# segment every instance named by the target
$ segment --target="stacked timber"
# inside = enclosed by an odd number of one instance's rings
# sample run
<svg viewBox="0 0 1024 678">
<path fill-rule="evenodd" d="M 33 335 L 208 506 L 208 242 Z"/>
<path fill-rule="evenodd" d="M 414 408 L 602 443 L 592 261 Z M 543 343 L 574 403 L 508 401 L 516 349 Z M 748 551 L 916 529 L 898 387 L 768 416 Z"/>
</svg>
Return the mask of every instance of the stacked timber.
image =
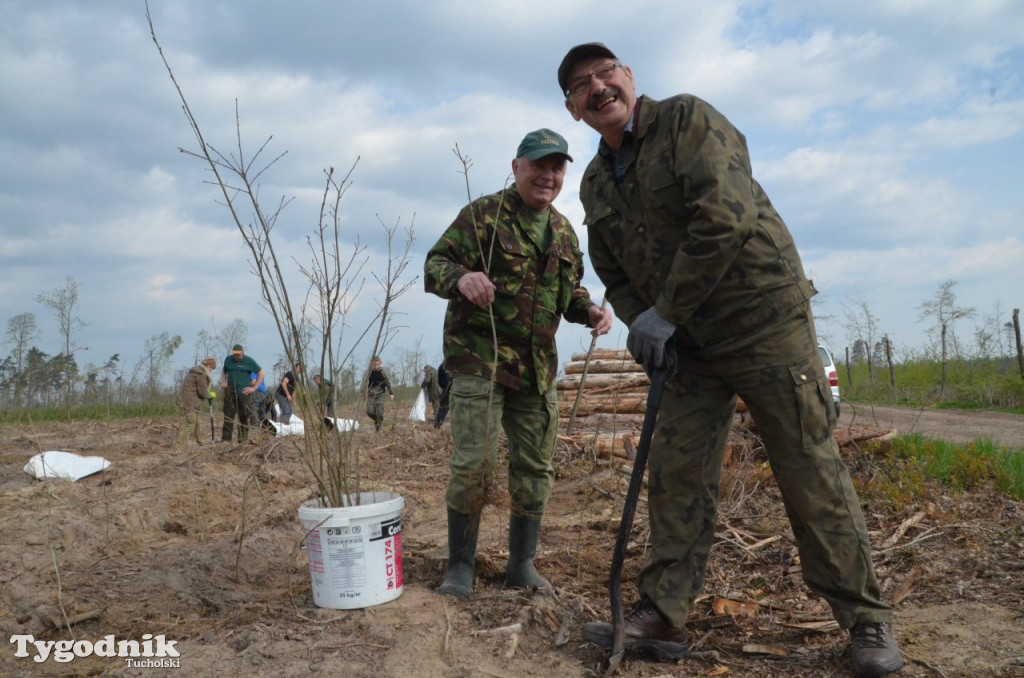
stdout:
<svg viewBox="0 0 1024 678">
<path fill-rule="evenodd" d="M 619 457 L 632 460 L 637 446 L 645 413 L 650 380 L 626 350 L 593 350 L 588 360 L 587 354 L 575 354 L 564 365 L 564 377 L 557 382 L 560 440 L 599 458 Z M 724 462 L 745 452 L 762 447 L 754 423 L 741 399 L 737 404 Z M 885 453 L 893 432 L 861 426 L 836 430 L 836 437 L 841 447 L 864 447 L 866 443 L 872 449 Z"/>
<path fill-rule="evenodd" d="M 588 359 L 587 354 L 575 354 L 564 366 L 564 377 L 557 382 L 559 401 L 560 428 L 562 439 L 580 449 L 591 451 L 599 457 L 615 456 L 632 459 L 642 426 L 650 381 L 642 369 L 625 350 L 594 350 Z"/>
</svg>

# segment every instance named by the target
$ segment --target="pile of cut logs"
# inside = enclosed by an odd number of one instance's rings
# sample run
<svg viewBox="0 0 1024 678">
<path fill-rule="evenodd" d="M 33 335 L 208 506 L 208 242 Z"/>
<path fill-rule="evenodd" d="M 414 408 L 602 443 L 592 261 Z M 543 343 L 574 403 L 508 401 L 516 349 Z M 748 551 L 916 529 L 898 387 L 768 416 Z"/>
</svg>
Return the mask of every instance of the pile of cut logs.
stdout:
<svg viewBox="0 0 1024 678">
<path fill-rule="evenodd" d="M 588 359 L 587 354 L 574 354 L 564 367 L 564 377 L 557 382 L 559 401 L 559 440 L 599 458 L 619 457 L 632 460 L 642 427 L 650 381 L 642 369 L 625 350 L 594 349 Z M 760 446 L 755 426 L 741 399 L 737 405 L 725 460 L 726 464 L 739 451 Z M 893 432 L 873 428 L 857 427 L 836 430 L 836 438 L 841 446 L 872 441 L 876 443 L 875 448 L 885 450 Z"/>
<path fill-rule="evenodd" d="M 575 354 L 565 365 L 564 377 L 557 382 L 561 440 L 603 458 L 614 456 L 631 459 L 634 455 L 644 416 L 650 380 L 626 350 L 597 350 L 593 351 L 588 359 L 586 354 Z"/>
</svg>

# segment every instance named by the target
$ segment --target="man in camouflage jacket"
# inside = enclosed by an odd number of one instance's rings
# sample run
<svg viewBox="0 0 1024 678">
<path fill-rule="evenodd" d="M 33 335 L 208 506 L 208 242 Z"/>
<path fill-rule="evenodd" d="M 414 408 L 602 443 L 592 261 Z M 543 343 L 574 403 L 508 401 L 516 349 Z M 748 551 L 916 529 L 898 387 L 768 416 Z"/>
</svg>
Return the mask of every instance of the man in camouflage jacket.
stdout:
<svg viewBox="0 0 1024 678">
<path fill-rule="evenodd" d="M 447 497 L 450 563 L 439 593 L 468 600 L 472 588 L 480 512 L 495 477 L 499 421 L 508 438 L 510 515 L 507 586 L 551 588 L 533 566 L 541 518 L 554 481 L 553 458 L 558 417 L 555 386 L 558 363 L 555 334 L 561 318 L 592 327 L 595 335 L 607 333 L 612 321 L 610 312 L 597 306 L 581 283 L 584 268 L 577 238 L 569 222 L 551 204 L 560 192 L 569 155 L 564 138 L 543 128 L 525 136 L 512 163 L 516 184 L 468 204 L 428 253 L 424 268 L 425 290 L 448 300 L 444 329 L 444 365 L 452 380 L 450 398 L 453 444 Z"/>
<path fill-rule="evenodd" d="M 667 381 L 649 458 L 651 547 L 638 581 L 642 601 L 627 618 L 626 647 L 673 659 L 686 655 L 685 620 L 701 587 L 714 534 L 721 466 L 738 393 L 752 412 L 794 531 L 806 584 L 829 602 L 842 628 L 851 630 L 855 671 L 865 677 L 896 671 L 904 664 L 890 626 L 893 612 L 880 598 L 864 516 L 833 434 L 835 413 L 819 353 L 809 300 L 815 293 L 787 227 L 752 174 L 745 139 L 720 112 L 695 96 L 679 95 L 663 101 L 636 96 L 633 74 L 600 42 L 572 47 L 557 72 L 568 112 L 602 134 L 598 152 L 585 171 L 580 190 L 589 236 L 589 255 L 617 315 L 630 326 L 627 346 L 646 371 L 675 368 Z M 600 645 L 612 645 L 612 624 L 595 622 L 583 625 L 584 638 Z"/>
<path fill-rule="evenodd" d="M 424 391 L 425 397 L 431 403 L 432 413 L 435 418 L 439 410 L 442 390 L 439 381 L 439 376 L 437 370 L 432 366 L 428 365 L 423 368 L 423 378 L 421 382 L 421 389 Z"/>
</svg>

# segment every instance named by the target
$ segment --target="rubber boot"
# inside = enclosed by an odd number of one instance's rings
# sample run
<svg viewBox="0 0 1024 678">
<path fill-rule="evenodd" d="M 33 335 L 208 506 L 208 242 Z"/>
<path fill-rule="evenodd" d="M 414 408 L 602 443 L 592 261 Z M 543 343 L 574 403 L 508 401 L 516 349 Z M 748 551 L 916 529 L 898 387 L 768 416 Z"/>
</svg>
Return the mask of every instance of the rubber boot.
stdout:
<svg viewBox="0 0 1024 678">
<path fill-rule="evenodd" d="M 447 571 L 438 591 L 439 595 L 451 595 L 463 601 L 469 601 L 475 575 L 475 565 L 480 514 L 463 514 L 448 507 L 448 539 L 449 553 Z"/>
<path fill-rule="evenodd" d="M 509 558 L 506 571 L 506 586 L 513 588 L 536 588 L 549 591 L 553 590 L 552 584 L 537 572 L 534 563 L 539 536 L 542 513 L 525 512 L 519 513 L 510 514 L 509 525 Z"/>
</svg>

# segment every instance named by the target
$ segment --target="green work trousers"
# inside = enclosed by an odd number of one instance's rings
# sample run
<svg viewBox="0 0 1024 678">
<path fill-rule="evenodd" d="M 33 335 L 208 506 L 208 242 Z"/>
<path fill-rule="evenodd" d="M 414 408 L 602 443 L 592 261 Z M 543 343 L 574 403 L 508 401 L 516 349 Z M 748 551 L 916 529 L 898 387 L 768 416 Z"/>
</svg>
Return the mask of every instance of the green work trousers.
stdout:
<svg viewBox="0 0 1024 678">
<path fill-rule="evenodd" d="M 235 393 L 228 389 L 224 392 L 224 401 L 222 433 L 222 441 L 231 441 L 233 428 L 236 420 L 238 425 L 238 442 L 247 442 L 250 426 L 253 416 L 251 409 L 251 402 L 249 397 L 240 393 Z"/>
<path fill-rule="evenodd" d="M 450 396 L 450 408 L 453 448 L 450 464 L 450 476 L 445 498 L 449 508 L 463 514 L 478 514 L 490 493 L 495 479 L 499 425 L 504 429 L 508 442 L 508 489 L 512 512 L 542 512 L 550 496 L 554 481 L 553 456 L 555 447 L 558 418 L 556 393 L 553 386 L 547 393 L 518 393 L 481 377 L 453 374 Z"/>
<path fill-rule="evenodd" d="M 678 369 L 667 382 L 649 455 L 649 510 L 652 547 L 637 581 L 641 593 L 652 599 L 674 626 L 682 626 L 704 579 L 708 556 L 713 543 L 722 465 L 737 395 L 744 399 L 762 440 L 798 546 L 803 577 L 810 589 L 827 600 L 842 629 L 861 622 L 892 621 L 891 609 L 881 601 L 879 585 L 873 567 L 866 525 L 852 481 L 833 434 L 835 416 L 830 391 L 820 358 L 809 304 L 787 312 L 782 319 L 742 336 L 699 347 L 682 329 L 677 334 Z"/>
</svg>

